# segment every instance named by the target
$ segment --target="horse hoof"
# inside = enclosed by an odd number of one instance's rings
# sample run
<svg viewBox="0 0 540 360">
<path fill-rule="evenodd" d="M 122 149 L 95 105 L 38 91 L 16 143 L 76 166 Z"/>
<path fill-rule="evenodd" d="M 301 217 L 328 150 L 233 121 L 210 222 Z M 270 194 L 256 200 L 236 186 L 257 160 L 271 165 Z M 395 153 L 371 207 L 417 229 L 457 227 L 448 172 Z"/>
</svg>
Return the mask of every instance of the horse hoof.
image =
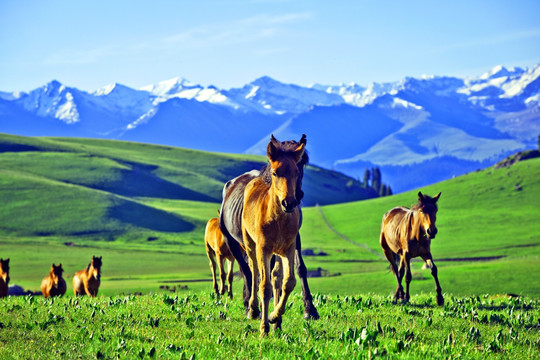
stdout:
<svg viewBox="0 0 540 360">
<path fill-rule="evenodd" d="M 276 324 L 281 323 L 281 316 L 277 316 L 273 314 L 270 314 L 268 318 L 269 319 L 269 323 Z"/>
<path fill-rule="evenodd" d="M 260 328 L 260 337 L 266 337 L 268 335 L 269 331 L 269 324 L 262 324 Z"/>
<path fill-rule="evenodd" d="M 439 306 L 443 306 L 444 304 L 444 298 L 441 296 L 437 296 L 437 305 Z"/>
<path fill-rule="evenodd" d="M 316 309 L 314 307 L 307 310 L 305 311 L 303 317 L 306 320 L 318 320 L 320 317 Z"/>
<path fill-rule="evenodd" d="M 247 317 L 250 319 L 258 319 L 260 316 L 260 311 L 257 309 L 250 309 L 248 312 Z"/>
</svg>

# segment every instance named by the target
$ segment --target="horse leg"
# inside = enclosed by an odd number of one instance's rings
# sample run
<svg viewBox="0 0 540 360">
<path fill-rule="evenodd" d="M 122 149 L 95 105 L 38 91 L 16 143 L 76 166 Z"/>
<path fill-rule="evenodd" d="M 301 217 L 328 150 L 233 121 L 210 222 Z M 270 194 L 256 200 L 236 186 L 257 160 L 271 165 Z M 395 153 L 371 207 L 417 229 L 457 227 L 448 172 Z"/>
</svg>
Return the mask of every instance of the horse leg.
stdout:
<svg viewBox="0 0 540 360">
<path fill-rule="evenodd" d="M 405 297 L 405 301 L 408 302 L 410 298 L 410 294 L 409 290 L 411 279 L 412 281 L 412 276 L 410 266 L 410 258 L 411 260 L 409 253 L 405 253 L 404 256 L 405 262 L 405 270 L 406 272 L 405 276 L 406 288 Z"/>
<path fill-rule="evenodd" d="M 220 214 L 220 228 L 225 237 L 225 240 L 230 250 L 234 257 L 237 261 L 244 280 L 243 293 L 243 301 L 246 315 L 249 310 L 249 303 L 251 295 L 252 274 L 248 263 L 244 257 L 244 254 L 240 245 L 230 234 L 228 230 L 224 225 L 224 221 L 223 219 L 224 213 L 223 210 Z"/>
<path fill-rule="evenodd" d="M 214 250 L 207 244 L 206 247 L 207 255 L 209 259 L 209 264 L 212 274 L 213 284 L 213 288 L 216 295 L 219 295 L 216 276 L 216 263 L 214 258 L 215 254 Z"/>
<path fill-rule="evenodd" d="M 268 311 L 270 299 L 272 295 L 271 274 L 270 262 L 271 254 L 269 254 L 259 246 L 257 246 L 256 257 L 256 265 L 259 269 L 260 280 L 259 289 L 259 294 L 262 303 L 261 310 L 261 314 L 260 335 L 263 336 L 267 335 L 269 331 L 269 324 Z M 253 275 L 255 278 L 255 273 Z"/>
<path fill-rule="evenodd" d="M 219 294 L 222 295 L 225 293 L 226 289 L 225 281 L 226 277 L 224 263 L 225 258 L 219 255 L 217 257 L 220 274 L 220 281 Z"/>
<path fill-rule="evenodd" d="M 401 278 L 399 274 L 399 271 L 396 265 L 396 255 L 388 246 L 385 239 L 383 234 L 381 232 L 381 245 L 384 254 L 390 264 L 391 269 L 396 278 L 397 283 L 397 287 L 394 296 L 394 303 L 401 299 L 402 286 L 401 285 Z"/>
<path fill-rule="evenodd" d="M 282 288 L 281 290 L 283 280 L 282 261 L 280 257 L 278 257 L 272 270 L 272 283 L 274 294 L 274 309 L 278 307 L 279 300 L 282 294 Z M 274 329 L 281 329 L 281 321 L 274 322 Z"/>
<path fill-rule="evenodd" d="M 438 279 L 438 271 L 436 266 L 433 261 L 431 254 L 432 253 L 428 253 L 428 255 L 422 256 L 428 267 L 430 267 L 431 273 L 434 279 L 436 285 L 437 299 L 437 304 L 440 306 L 444 305 L 444 299 L 442 294 L 442 290 Z"/>
<path fill-rule="evenodd" d="M 304 319 L 308 320 L 309 319 L 317 320 L 320 317 L 316 308 L 313 303 L 313 299 L 307 280 L 307 270 L 302 257 L 301 252 L 301 245 L 300 234 L 297 234 L 296 241 L 296 247 L 295 251 L 296 259 L 296 270 L 301 282 L 303 299 L 304 303 Z"/>
<path fill-rule="evenodd" d="M 234 258 L 233 260 L 229 260 L 229 264 L 227 276 L 228 288 L 228 295 L 231 300 L 233 297 L 233 293 L 232 286 L 233 278 L 234 262 Z"/>
<path fill-rule="evenodd" d="M 398 300 L 404 300 L 405 298 L 405 293 L 402 284 L 403 277 L 405 276 L 405 259 L 402 255 L 401 257 L 397 255 L 395 257 L 396 264 L 399 260 L 399 265 L 398 272 L 397 277 L 398 275 L 398 287 L 396 291 L 398 295 Z"/>
<path fill-rule="evenodd" d="M 294 257 L 295 255 L 294 248 L 291 248 L 287 253 L 286 257 L 282 257 L 284 280 L 283 278 L 282 293 L 278 304 L 270 316 L 270 322 L 274 323 L 277 322 L 281 323 L 281 316 L 285 313 L 286 303 L 296 284 L 296 281 L 294 271 Z"/>
<path fill-rule="evenodd" d="M 247 313 L 247 317 L 251 319 L 257 319 L 260 314 L 258 303 L 258 299 L 257 292 L 254 290 L 257 289 L 259 277 L 259 268 L 257 260 L 257 246 L 253 240 L 249 235 L 245 229 L 243 229 L 243 236 L 244 242 L 249 260 L 251 279 L 250 289 L 252 289 L 249 300 Z"/>
</svg>

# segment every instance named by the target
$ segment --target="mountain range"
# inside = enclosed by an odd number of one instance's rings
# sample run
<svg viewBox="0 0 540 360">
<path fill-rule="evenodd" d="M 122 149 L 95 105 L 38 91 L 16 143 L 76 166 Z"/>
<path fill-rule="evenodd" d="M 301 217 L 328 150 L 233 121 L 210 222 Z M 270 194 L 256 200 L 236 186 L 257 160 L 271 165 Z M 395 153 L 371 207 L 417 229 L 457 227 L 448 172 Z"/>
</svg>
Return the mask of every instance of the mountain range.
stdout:
<svg viewBox="0 0 540 360">
<path fill-rule="evenodd" d="M 29 136 L 61 136 L 115 139 L 169 145 L 216 152 L 264 154 L 271 133 L 281 140 L 300 138 L 301 134 L 307 134 L 311 163 L 362 178 L 366 168 L 379 167 L 383 176 L 382 180 L 398 192 L 426 185 L 494 164 L 511 153 L 535 146 L 540 131 L 540 63 L 527 69 L 498 66 L 478 77 L 466 78 L 439 76 L 410 77 L 392 83 L 373 83 L 366 87 L 354 84 L 300 86 L 282 83 L 269 77 L 262 77 L 240 88 L 220 89 L 214 86 L 206 87 L 178 78 L 135 89 L 119 84 L 113 84 L 89 93 L 54 81 L 29 92 L 0 92 L 0 132 Z"/>
</svg>

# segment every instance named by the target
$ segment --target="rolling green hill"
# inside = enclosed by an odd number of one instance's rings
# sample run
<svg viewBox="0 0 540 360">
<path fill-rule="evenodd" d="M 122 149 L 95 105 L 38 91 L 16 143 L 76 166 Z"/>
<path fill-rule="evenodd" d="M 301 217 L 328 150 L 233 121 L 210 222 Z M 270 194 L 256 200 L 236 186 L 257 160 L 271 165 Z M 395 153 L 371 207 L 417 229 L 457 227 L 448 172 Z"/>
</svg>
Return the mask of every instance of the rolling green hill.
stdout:
<svg viewBox="0 0 540 360">
<path fill-rule="evenodd" d="M 169 205 L 186 201 L 204 203 L 213 210 L 220 202 L 223 185 L 228 180 L 246 171 L 262 167 L 265 161 L 264 157 L 219 154 L 183 149 L 115 141 L 59 138 L 30 138 L 0 134 L 0 199 L 4 205 L 0 211 L 0 233 L 18 235 L 50 235 L 71 236 L 90 235 L 115 240 L 135 230 L 155 236 L 154 232 L 173 233 L 187 233 L 202 225 L 208 218 L 207 214 L 201 217 L 194 216 L 189 210 Z M 306 196 L 306 204 L 342 202 L 353 199 L 362 199 L 373 195 L 366 192 L 359 183 L 343 175 L 316 167 L 310 166 L 306 172 L 305 181 L 305 190 L 313 195 Z"/>
<path fill-rule="evenodd" d="M 160 286 L 186 285 L 191 289 L 210 289 L 210 273 L 203 243 L 204 225 L 209 218 L 217 215 L 223 182 L 243 172 L 263 165 L 264 157 L 221 154 L 125 142 L 63 138 L 34 138 L 0 134 L 0 258 L 11 258 L 11 282 L 36 291 L 52 263 L 62 262 L 68 278 L 76 271 L 86 266 L 92 255 L 103 255 L 104 273 L 101 293 L 110 294 L 156 291 Z M 442 191 L 437 222 L 439 233 L 431 246 L 443 291 L 458 295 L 490 293 L 540 296 L 540 283 L 533 274 L 540 272 L 540 159 L 531 159 L 501 168 L 489 168 L 420 189 L 429 195 Z M 309 270 L 318 270 L 324 276 L 309 279 L 313 293 L 352 294 L 364 293 L 391 294 L 395 288 L 395 281 L 380 250 L 378 239 L 382 215 L 392 207 L 415 204 L 418 190 L 388 197 L 330 205 L 304 207 L 304 222 L 301 231 L 304 248 L 314 255 L 304 256 Z M 326 204 L 365 194 L 358 183 L 340 174 L 311 166 L 306 172 L 304 189 L 310 204 Z M 435 286 L 429 272 L 421 269 L 422 262 L 414 262 L 411 293 L 432 292 Z"/>
</svg>

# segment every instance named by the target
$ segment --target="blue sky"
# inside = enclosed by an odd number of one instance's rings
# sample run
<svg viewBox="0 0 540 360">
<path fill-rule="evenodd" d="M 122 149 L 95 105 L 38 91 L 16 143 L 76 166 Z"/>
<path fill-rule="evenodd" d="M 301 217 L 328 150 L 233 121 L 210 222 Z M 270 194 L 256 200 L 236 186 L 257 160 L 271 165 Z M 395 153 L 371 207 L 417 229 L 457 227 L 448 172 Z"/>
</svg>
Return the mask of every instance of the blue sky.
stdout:
<svg viewBox="0 0 540 360">
<path fill-rule="evenodd" d="M 302 85 L 347 83 L 354 82 L 365 86 L 372 82 L 398 81 L 406 76 L 437 75 L 469 76 L 480 75 L 495 65 L 530 67 L 540 62 L 540 0 L 495 1 L 471 0 L 445 1 L 332 1 L 274 0 L 174 1 L 170 0 L 128 1 L 0 0 L 0 91 L 28 91 L 55 79 L 66 85 L 90 91 L 115 82 L 136 88 L 175 77 L 183 77 L 195 83 L 223 88 L 239 87 L 261 76 L 268 75 L 282 82 Z"/>
</svg>

